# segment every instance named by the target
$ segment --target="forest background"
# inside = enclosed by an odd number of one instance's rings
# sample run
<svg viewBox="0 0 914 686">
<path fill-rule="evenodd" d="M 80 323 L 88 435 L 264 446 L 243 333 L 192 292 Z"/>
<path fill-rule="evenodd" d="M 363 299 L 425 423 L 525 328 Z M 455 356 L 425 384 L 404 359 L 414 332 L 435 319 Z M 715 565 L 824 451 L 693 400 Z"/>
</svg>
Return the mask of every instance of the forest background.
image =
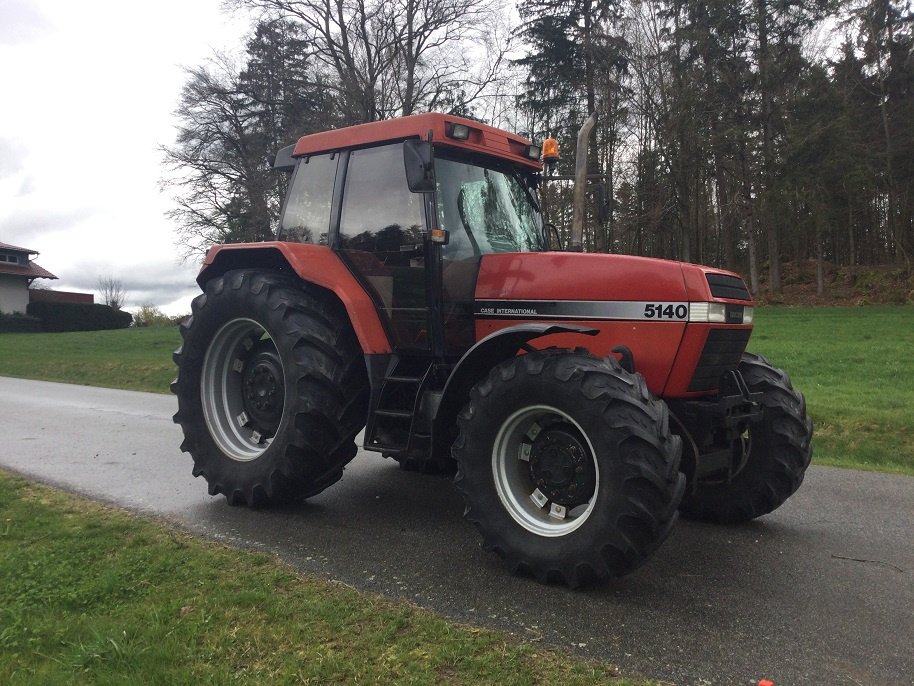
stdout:
<svg viewBox="0 0 914 686">
<path fill-rule="evenodd" d="M 465 115 L 540 140 L 553 135 L 565 145 L 556 174 L 571 174 L 574 137 L 589 111 L 599 116 L 587 161 L 592 181 L 584 250 L 645 255 L 716 265 L 743 273 L 754 293 L 775 302 L 784 284 L 811 271 L 818 296 L 872 277 L 874 265 L 889 275 L 898 302 L 914 301 L 914 4 L 889 0 L 702 0 L 523 0 L 514 7 L 503 0 L 227 0 L 226 9 L 243 9 L 258 17 L 243 52 L 215 55 L 207 63 L 190 68 L 177 111 L 181 124 L 175 144 L 162 149 L 169 169 L 164 182 L 176 195 L 177 242 L 186 257 L 198 256 L 214 243 L 267 240 L 276 227 L 285 180 L 269 168 L 276 150 L 311 132 L 431 110 Z M 549 181 L 540 188 L 547 219 L 564 231 L 570 224 L 570 186 Z"/>
</svg>

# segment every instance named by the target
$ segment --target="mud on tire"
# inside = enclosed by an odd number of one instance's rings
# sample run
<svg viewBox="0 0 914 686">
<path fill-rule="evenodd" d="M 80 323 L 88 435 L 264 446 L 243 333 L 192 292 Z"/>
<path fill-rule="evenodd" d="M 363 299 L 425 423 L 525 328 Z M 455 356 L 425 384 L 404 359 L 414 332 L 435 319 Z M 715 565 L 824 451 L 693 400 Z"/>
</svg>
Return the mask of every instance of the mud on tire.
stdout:
<svg viewBox="0 0 914 686">
<path fill-rule="evenodd" d="M 451 451 L 459 467 L 454 483 L 466 501 L 465 517 L 480 529 L 484 548 L 502 555 L 513 572 L 530 573 L 542 582 L 558 581 L 574 586 L 588 580 L 623 575 L 639 567 L 667 536 L 675 520 L 686 481 L 678 469 L 681 453 L 681 439 L 670 433 L 666 404 L 651 398 L 641 375 L 627 373 L 613 358 L 598 359 L 583 351 L 537 351 L 502 362 L 472 389 L 470 400 L 458 418 L 459 434 Z"/>
<path fill-rule="evenodd" d="M 192 304 L 192 316 L 181 326 L 182 346 L 173 354 L 179 373 L 171 388 L 179 400 L 174 421 L 181 425 L 185 439 L 180 448 L 194 457 L 193 475 L 206 478 L 211 495 L 223 493 L 230 504 L 261 505 L 312 496 L 340 479 L 344 465 L 356 455 L 355 436 L 364 424 L 367 408 L 368 382 L 361 350 L 342 305 L 304 283 L 273 272 L 237 270 L 211 280 Z"/>
<path fill-rule="evenodd" d="M 812 456 L 812 420 L 807 416 L 805 399 L 801 393 L 793 388 L 787 374 L 782 370 L 774 367 L 762 356 L 745 353 L 738 368 L 751 392 L 762 392 L 763 420 L 748 429 L 748 454 L 745 464 L 729 483 L 699 485 L 695 492 L 686 495 L 680 508 L 683 516 L 693 519 L 729 523 L 745 522 L 771 512 L 785 502 L 800 487 Z"/>
</svg>

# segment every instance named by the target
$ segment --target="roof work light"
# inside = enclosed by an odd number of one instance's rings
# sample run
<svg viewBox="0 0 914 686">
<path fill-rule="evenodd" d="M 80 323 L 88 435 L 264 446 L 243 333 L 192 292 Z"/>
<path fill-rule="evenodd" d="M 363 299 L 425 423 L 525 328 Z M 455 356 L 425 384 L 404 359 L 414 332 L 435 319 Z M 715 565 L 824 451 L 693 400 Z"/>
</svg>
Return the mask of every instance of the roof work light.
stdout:
<svg viewBox="0 0 914 686">
<path fill-rule="evenodd" d="M 468 125 L 451 122 L 447 122 L 445 130 L 446 136 L 459 140 L 468 140 L 470 133 L 470 129 Z"/>
</svg>

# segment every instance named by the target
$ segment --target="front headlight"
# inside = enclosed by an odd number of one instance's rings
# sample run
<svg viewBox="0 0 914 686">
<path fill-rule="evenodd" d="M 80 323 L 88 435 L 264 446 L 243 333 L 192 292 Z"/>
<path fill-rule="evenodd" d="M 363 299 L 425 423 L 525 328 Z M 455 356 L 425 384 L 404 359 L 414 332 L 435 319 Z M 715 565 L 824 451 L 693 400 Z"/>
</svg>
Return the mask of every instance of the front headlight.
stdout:
<svg viewBox="0 0 914 686">
<path fill-rule="evenodd" d="M 753 320 L 753 307 L 713 302 L 690 302 L 689 307 L 689 321 L 699 323 L 742 324 L 751 324 Z"/>
</svg>

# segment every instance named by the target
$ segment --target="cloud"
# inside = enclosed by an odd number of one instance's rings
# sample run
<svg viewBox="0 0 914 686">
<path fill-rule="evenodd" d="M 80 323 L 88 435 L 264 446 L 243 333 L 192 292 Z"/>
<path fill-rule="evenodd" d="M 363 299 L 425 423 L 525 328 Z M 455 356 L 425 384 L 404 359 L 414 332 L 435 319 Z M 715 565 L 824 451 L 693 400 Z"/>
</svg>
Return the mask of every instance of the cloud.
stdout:
<svg viewBox="0 0 914 686">
<path fill-rule="evenodd" d="M 120 281 L 126 292 L 127 306 L 137 306 L 149 304 L 158 306 L 170 314 L 188 312 L 190 299 L 201 291 L 194 281 L 198 267 L 192 266 L 177 269 L 174 264 L 165 261 L 136 264 L 127 262 L 119 263 L 103 260 L 77 260 L 68 265 L 65 273 L 57 275 L 62 279 L 49 287 L 56 289 L 98 293 L 98 282 L 100 278 L 112 278 Z"/>
<path fill-rule="evenodd" d="M 4 0 L 0 5 L 0 45 L 19 45 L 31 42 L 41 37 L 52 29 L 52 24 L 37 6 L 28 0 Z"/>
<path fill-rule="evenodd" d="M 187 76 L 178 65 L 198 65 L 216 48 L 241 49 L 251 27 L 247 17 L 228 17 L 220 12 L 221 0 L 166 0 L 153 4 L 117 5 L 107 0 L 0 0 L 0 92 L 6 97 L 0 109 L 0 241 L 39 251 L 38 263 L 61 279 L 43 284 L 51 288 L 96 293 L 98 276 L 122 277 L 129 292 L 128 305 L 153 304 L 165 310 L 188 312 L 190 300 L 200 290 L 195 286 L 196 265 L 179 265 L 173 225 L 164 214 L 175 205 L 159 188 L 161 161 L 157 143 L 174 139 L 174 110 Z M 127 21 L 143 27 L 140 31 L 124 30 Z"/>
<path fill-rule="evenodd" d="M 0 179 L 11 176 L 21 171 L 25 168 L 24 159 L 26 152 L 25 146 L 14 140 L 4 137 L 0 137 Z"/>
<path fill-rule="evenodd" d="M 46 245 L 54 240 L 53 234 L 73 230 L 80 224 L 93 217 L 97 211 L 89 207 L 60 209 L 43 207 L 25 207 L 16 209 L 6 217 L 0 217 L 0 241 L 31 248 L 43 252 L 40 244 Z"/>
<path fill-rule="evenodd" d="M 15 195 L 19 198 L 27 196 L 35 192 L 36 188 L 35 179 L 31 176 L 24 176 L 21 181 Z"/>
</svg>

